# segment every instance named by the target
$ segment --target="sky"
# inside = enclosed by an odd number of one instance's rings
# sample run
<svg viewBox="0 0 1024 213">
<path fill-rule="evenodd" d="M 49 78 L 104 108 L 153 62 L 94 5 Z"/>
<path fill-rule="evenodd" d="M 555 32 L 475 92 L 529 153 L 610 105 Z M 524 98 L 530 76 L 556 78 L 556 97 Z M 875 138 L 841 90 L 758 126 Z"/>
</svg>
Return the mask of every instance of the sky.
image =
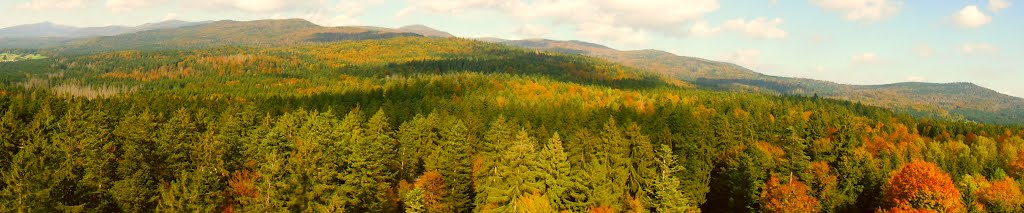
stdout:
<svg viewBox="0 0 1024 213">
<path fill-rule="evenodd" d="M 422 24 L 463 37 L 494 37 L 510 39 L 540 38 L 589 41 L 622 50 L 657 49 L 677 54 L 735 63 L 765 74 L 816 79 L 848 84 L 882 84 L 900 82 L 970 82 L 1007 94 L 1024 98 L 1024 34 L 1024 4 L 1015 0 L 588 0 L 370 0 L 364 1 L 330 0 L 0 0 L 0 27 L 49 21 L 55 23 L 74 26 L 136 25 L 173 19 L 190 21 L 301 18 L 326 26 L 358 25 L 388 27 Z"/>
</svg>

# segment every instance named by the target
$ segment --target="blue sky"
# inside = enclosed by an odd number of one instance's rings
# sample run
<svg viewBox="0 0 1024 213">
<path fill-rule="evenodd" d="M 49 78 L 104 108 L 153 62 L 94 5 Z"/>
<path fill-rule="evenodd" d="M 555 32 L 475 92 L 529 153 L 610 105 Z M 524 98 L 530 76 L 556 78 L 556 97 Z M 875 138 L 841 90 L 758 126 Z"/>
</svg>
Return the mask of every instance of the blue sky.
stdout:
<svg viewBox="0 0 1024 213">
<path fill-rule="evenodd" d="M 563 40 L 584 40 L 620 49 L 659 49 L 682 55 L 733 62 L 767 74 L 818 79 L 850 84 L 879 84 L 910 81 L 937 82 L 971 82 L 1019 97 L 1024 93 L 1024 36 L 1024 10 L 1017 0 L 687 0 L 381 0 L 357 1 L 335 0 L 3 0 L 0 5 L 4 18 L 0 19 L 0 27 L 46 21 L 75 26 L 133 25 L 172 19 L 193 21 L 212 20 L 247 20 L 277 18 L 304 18 L 318 24 L 331 26 L 360 25 L 395 27 L 412 24 L 423 24 L 464 37 L 495 37 L 515 39 L 540 37 Z"/>
</svg>

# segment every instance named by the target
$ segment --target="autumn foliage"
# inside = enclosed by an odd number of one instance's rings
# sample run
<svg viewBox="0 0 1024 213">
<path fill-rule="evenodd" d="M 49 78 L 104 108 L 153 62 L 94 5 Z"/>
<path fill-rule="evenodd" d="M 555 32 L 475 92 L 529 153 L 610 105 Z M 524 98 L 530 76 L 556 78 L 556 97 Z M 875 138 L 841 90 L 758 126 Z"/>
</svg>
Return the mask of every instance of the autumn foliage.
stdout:
<svg viewBox="0 0 1024 213">
<path fill-rule="evenodd" d="M 934 164 L 922 161 L 914 161 L 893 172 L 884 189 L 885 196 L 884 200 L 890 208 L 888 212 L 905 212 L 908 210 L 929 210 L 941 212 L 957 212 L 963 209 L 960 192 L 954 185 L 948 174 L 947 174 Z"/>
<path fill-rule="evenodd" d="M 447 209 L 442 200 L 447 194 L 447 186 L 441 174 L 435 170 L 426 172 L 418 178 L 415 183 L 415 187 L 424 189 L 423 201 L 426 208 L 431 212 L 443 212 Z"/>
<path fill-rule="evenodd" d="M 986 206 L 992 212 L 1019 212 L 1024 211 L 1024 196 L 1017 182 L 1010 178 L 1004 178 L 1006 179 L 988 182 L 988 185 L 977 192 L 977 196 L 980 202 Z"/>
<path fill-rule="evenodd" d="M 797 180 L 779 180 L 779 178 L 773 176 L 764 187 L 760 197 L 760 201 L 763 212 L 779 213 L 788 212 L 817 212 L 820 206 L 819 201 L 813 197 L 809 195 L 810 188 L 802 182 Z"/>
</svg>

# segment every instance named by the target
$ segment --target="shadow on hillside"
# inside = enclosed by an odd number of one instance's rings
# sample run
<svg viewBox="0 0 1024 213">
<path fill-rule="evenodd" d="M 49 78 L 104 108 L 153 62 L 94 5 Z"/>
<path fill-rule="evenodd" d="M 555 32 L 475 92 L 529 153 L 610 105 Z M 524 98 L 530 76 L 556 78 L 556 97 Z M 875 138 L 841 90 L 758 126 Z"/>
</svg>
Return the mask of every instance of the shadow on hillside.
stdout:
<svg viewBox="0 0 1024 213">
<path fill-rule="evenodd" d="M 586 85 L 596 85 L 622 89 L 646 89 L 662 87 L 675 87 L 656 75 L 637 71 L 624 72 L 605 66 L 598 66 L 589 61 L 572 58 L 528 53 L 530 54 L 516 54 L 510 57 L 484 58 L 474 58 L 456 57 L 432 60 L 420 60 L 401 63 L 390 63 L 382 65 L 365 66 L 346 71 L 348 73 L 364 76 L 377 76 L 397 74 L 404 75 L 427 74 L 443 74 L 463 72 L 471 72 L 489 74 L 508 74 L 549 78 L 558 81 L 576 83 Z"/>
</svg>

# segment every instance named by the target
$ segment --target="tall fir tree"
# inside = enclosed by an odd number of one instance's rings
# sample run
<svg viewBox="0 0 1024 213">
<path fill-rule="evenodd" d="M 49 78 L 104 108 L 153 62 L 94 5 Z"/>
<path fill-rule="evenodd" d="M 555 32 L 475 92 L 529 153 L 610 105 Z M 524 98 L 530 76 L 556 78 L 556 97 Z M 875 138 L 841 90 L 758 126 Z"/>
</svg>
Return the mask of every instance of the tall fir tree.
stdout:
<svg viewBox="0 0 1024 213">
<path fill-rule="evenodd" d="M 518 212 L 514 204 L 519 197 L 524 195 L 536 193 L 543 194 L 547 191 L 542 178 L 544 173 L 537 163 L 534 143 L 525 130 L 521 130 L 516 136 L 512 146 L 505 150 L 498 159 L 501 163 L 491 171 L 492 173 L 481 185 L 483 192 L 477 195 L 477 200 L 484 202 L 476 207 L 476 211 L 483 212 Z"/>
<path fill-rule="evenodd" d="M 634 195 L 634 199 L 639 200 L 644 206 L 649 205 L 650 201 L 650 197 L 653 193 L 653 177 L 657 177 L 656 162 L 656 157 L 654 153 L 654 149 L 649 137 L 642 133 L 639 125 L 635 123 L 630 123 L 627 127 L 625 133 L 626 139 L 630 141 L 629 148 L 629 160 L 631 161 L 628 167 L 629 177 L 628 185 L 630 194 Z"/>
<path fill-rule="evenodd" d="M 471 210 L 472 199 L 474 195 L 472 180 L 472 173 L 469 153 L 470 147 L 466 141 L 469 133 L 464 124 L 459 120 L 453 117 L 449 117 L 444 119 L 439 133 L 440 137 L 440 147 L 437 148 L 439 165 L 445 165 L 436 169 L 444 178 L 447 186 L 449 187 L 448 196 L 442 199 L 453 212 L 467 212 Z"/>
<path fill-rule="evenodd" d="M 656 201 L 654 206 L 657 212 L 678 212 L 682 213 L 697 212 L 701 212 L 686 197 L 680 189 L 680 182 L 676 174 L 681 170 L 677 166 L 677 162 L 674 154 L 668 145 L 661 145 L 661 148 L 659 149 L 657 161 L 659 174 L 655 180 L 655 199 Z"/>
<path fill-rule="evenodd" d="M 155 207 L 155 201 L 158 194 L 156 190 L 158 183 L 155 177 L 156 173 L 152 163 L 155 159 L 153 152 L 155 147 L 152 134 L 156 129 L 157 119 L 148 110 L 144 112 L 127 116 L 117 126 L 113 131 L 115 138 L 120 142 L 116 148 L 120 155 L 117 159 L 117 165 L 116 174 L 119 180 L 114 182 L 110 192 L 120 209 L 124 211 L 135 212 L 143 211 Z"/>
</svg>

